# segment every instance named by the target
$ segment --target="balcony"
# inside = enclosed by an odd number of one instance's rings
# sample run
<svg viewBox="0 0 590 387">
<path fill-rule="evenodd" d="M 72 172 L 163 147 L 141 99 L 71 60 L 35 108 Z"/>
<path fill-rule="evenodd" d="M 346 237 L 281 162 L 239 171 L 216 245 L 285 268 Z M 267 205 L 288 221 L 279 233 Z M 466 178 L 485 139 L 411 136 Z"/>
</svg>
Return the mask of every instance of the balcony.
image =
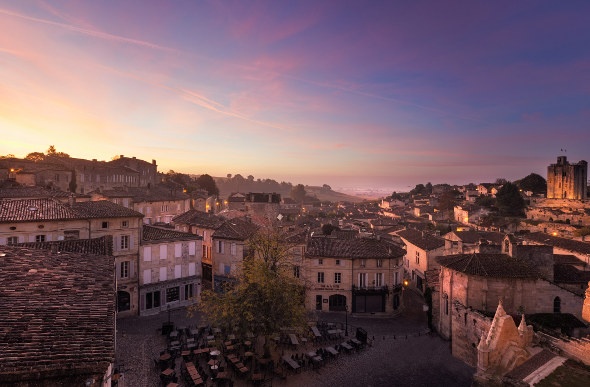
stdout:
<svg viewBox="0 0 590 387">
<path fill-rule="evenodd" d="M 388 293 L 389 289 L 387 285 L 379 286 L 358 286 L 354 285 L 353 284 L 352 289 L 353 294 L 379 294 Z"/>
</svg>

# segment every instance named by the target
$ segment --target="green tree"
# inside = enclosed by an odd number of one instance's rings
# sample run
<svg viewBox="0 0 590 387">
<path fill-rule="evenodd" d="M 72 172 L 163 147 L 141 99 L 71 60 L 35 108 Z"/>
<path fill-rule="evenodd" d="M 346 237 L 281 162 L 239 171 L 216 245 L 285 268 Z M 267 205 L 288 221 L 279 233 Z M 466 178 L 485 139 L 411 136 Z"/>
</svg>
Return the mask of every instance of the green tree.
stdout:
<svg viewBox="0 0 590 387">
<path fill-rule="evenodd" d="M 322 225 L 322 234 L 325 235 L 331 235 L 334 230 L 340 230 L 339 227 L 333 225 L 329 223 L 325 223 L 327 224 Z"/>
<path fill-rule="evenodd" d="M 519 217 L 524 216 L 524 210 L 526 205 L 518 187 L 514 183 L 506 182 L 498 191 L 496 195 L 496 204 L 502 216 L 517 216 Z"/>
<path fill-rule="evenodd" d="M 70 156 L 69 154 L 62 152 L 57 152 L 55 147 L 53 146 L 55 145 L 50 145 L 47 151 L 46 152 L 46 156 L 53 157 L 69 158 Z"/>
<path fill-rule="evenodd" d="M 424 194 L 425 192 L 425 188 L 424 184 L 417 184 L 414 189 L 411 190 L 410 193 L 412 196 Z"/>
<path fill-rule="evenodd" d="M 303 184 L 298 184 L 292 188 L 291 193 L 291 198 L 296 201 L 299 202 L 303 202 L 307 194 L 305 188 Z"/>
<path fill-rule="evenodd" d="M 6 154 L 8 155 L 4 155 L 0 156 L 0 159 L 4 159 L 15 158 L 15 155 L 13 154 Z"/>
<path fill-rule="evenodd" d="M 196 180 L 196 184 L 202 189 L 208 190 L 207 191 L 210 196 L 211 195 L 219 195 L 219 190 L 216 184 L 214 179 L 209 175 L 208 174 L 204 174 L 199 176 Z"/>
<path fill-rule="evenodd" d="M 536 173 L 532 173 L 522 179 L 515 182 L 518 187 L 524 191 L 530 191 L 536 194 L 545 194 L 547 191 L 547 184 L 546 179 Z"/>
<path fill-rule="evenodd" d="M 236 331 L 241 335 L 249 331 L 266 336 L 269 343 L 268 336 L 280 332 L 281 327 L 292 327 L 301 331 L 307 327 L 304 303 L 304 287 L 293 274 L 293 266 L 290 262 L 290 252 L 293 246 L 287 242 L 285 234 L 270 230 L 260 230 L 248 242 L 249 254 L 244 260 L 235 277 L 236 283 L 221 294 L 207 289 L 201 296 L 201 303 L 195 307 L 204 313 L 209 323 L 228 331 Z"/>
<path fill-rule="evenodd" d="M 31 152 L 25 156 L 25 159 L 37 162 L 38 161 L 43 161 L 45 158 L 45 154 L 41 152 Z"/>
</svg>

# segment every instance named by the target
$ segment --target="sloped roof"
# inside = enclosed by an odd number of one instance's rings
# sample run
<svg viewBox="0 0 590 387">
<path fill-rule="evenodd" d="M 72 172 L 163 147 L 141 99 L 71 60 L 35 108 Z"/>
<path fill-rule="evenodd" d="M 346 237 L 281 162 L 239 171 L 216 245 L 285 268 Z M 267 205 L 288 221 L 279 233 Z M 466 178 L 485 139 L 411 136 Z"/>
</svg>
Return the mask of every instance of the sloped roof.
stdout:
<svg viewBox="0 0 590 387">
<path fill-rule="evenodd" d="M 590 271 L 583 271 L 576 268 L 575 266 L 567 264 L 554 264 L 554 282 L 559 283 L 574 283 L 587 284 L 590 280 Z"/>
<path fill-rule="evenodd" d="M 46 198 L 40 199 L 26 199 L 0 200 L 0 222 L 26 222 L 35 221 L 58 220 L 74 220 L 83 218 L 79 212 L 55 199 Z"/>
<path fill-rule="evenodd" d="M 0 315 L 0 380 L 7 382 L 28 378 L 37 373 L 64 376 L 75 374 L 77 370 L 102 374 L 114 360 L 115 348 L 115 303 L 113 295 L 115 291 L 114 266 L 114 257 L 69 253 L 52 253 L 47 251 L 13 247 L 0 246 L 0 297 L 4 311 Z"/>
<path fill-rule="evenodd" d="M 386 259 L 404 256 L 406 251 L 392 244 L 370 238 L 340 239 L 321 237 L 309 238 L 306 254 L 306 256 L 311 257 L 357 258 L 382 258 Z"/>
<path fill-rule="evenodd" d="M 100 200 L 98 201 L 93 201 L 74 203 L 72 208 L 84 218 L 106 218 L 129 217 L 143 217 L 144 215 L 138 212 L 106 200 Z"/>
<path fill-rule="evenodd" d="M 181 189 L 175 188 L 171 188 L 168 186 L 159 184 L 152 188 L 142 187 L 116 187 L 112 189 L 102 190 L 100 192 L 96 191 L 95 192 L 106 197 L 112 198 L 119 197 L 131 197 L 135 203 L 146 202 L 171 201 L 186 200 L 191 197 L 185 193 Z"/>
<path fill-rule="evenodd" d="M 470 230 L 468 231 L 453 231 L 454 234 L 465 243 L 477 243 L 482 239 L 492 243 L 493 244 L 501 244 L 505 236 L 505 234 L 497 232 L 478 231 Z"/>
<path fill-rule="evenodd" d="M 174 240 L 201 240 L 202 237 L 194 234 L 182 232 L 165 228 L 156 227 L 148 225 L 143 225 L 142 241 L 147 242 L 151 241 Z"/>
<path fill-rule="evenodd" d="M 524 234 L 523 237 L 524 239 L 560 248 L 570 251 L 585 254 L 590 254 L 590 243 L 588 242 L 578 241 L 570 239 L 559 237 L 554 236 L 540 232 L 534 232 L 532 233 Z"/>
<path fill-rule="evenodd" d="M 178 224 L 183 224 L 194 225 L 198 227 L 206 228 L 211 229 L 216 229 L 220 227 L 223 223 L 224 219 L 220 217 L 213 214 L 200 211 L 192 209 L 173 218 L 171 222 Z"/>
<path fill-rule="evenodd" d="M 243 220 L 239 218 L 235 218 L 226 221 L 213 233 L 212 238 L 223 239 L 239 240 L 244 241 L 251 237 L 260 227 L 248 221 Z"/>
<path fill-rule="evenodd" d="M 540 278 L 537 269 L 531 266 L 525 261 L 502 254 L 474 253 L 472 254 L 463 254 L 443 256 L 436 257 L 436 261 L 442 266 L 460 272 L 470 275 L 495 278 Z"/>
<path fill-rule="evenodd" d="M 59 190 L 49 190 L 42 187 L 36 186 L 14 186 L 12 187 L 4 187 L 0 188 L 0 198 L 14 198 L 18 199 L 31 198 L 68 198 L 72 193 Z"/>
<path fill-rule="evenodd" d="M 404 241 L 414 245 L 426 251 L 433 250 L 444 246 L 446 242 L 442 238 L 430 235 L 430 234 L 411 229 L 407 229 L 398 232 L 397 235 L 404 239 Z"/>
</svg>

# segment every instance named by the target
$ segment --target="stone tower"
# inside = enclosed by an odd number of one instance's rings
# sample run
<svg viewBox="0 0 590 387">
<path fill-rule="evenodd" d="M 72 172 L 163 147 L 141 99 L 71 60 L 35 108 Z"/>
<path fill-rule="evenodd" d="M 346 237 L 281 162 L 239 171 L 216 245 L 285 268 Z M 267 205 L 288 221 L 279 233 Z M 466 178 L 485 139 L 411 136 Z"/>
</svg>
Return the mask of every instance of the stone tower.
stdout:
<svg viewBox="0 0 590 387">
<path fill-rule="evenodd" d="M 547 198 L 552 199 L 562 199 L 585 200 L 587 196 L 587 177 L 588 163 L 583 160 L 574 164 L 569 163 L 566 156 L 558 156 L 557 163 L 549 165 L 547 173 Z"/>
</svg>

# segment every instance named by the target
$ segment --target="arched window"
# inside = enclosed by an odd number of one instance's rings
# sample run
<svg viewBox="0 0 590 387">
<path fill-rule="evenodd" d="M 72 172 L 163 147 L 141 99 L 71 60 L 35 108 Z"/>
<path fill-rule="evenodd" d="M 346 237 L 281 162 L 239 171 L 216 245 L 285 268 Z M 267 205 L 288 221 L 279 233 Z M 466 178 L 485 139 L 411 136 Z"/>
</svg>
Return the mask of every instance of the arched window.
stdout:
<svg viewBox="0 0 590 387">
<path fill-rule="evenodd" d="M 561 302 L 560 297 L 555 297 L 553 303 L 553 312 L 556 313 L 561 313 Z"/>
</svg>

